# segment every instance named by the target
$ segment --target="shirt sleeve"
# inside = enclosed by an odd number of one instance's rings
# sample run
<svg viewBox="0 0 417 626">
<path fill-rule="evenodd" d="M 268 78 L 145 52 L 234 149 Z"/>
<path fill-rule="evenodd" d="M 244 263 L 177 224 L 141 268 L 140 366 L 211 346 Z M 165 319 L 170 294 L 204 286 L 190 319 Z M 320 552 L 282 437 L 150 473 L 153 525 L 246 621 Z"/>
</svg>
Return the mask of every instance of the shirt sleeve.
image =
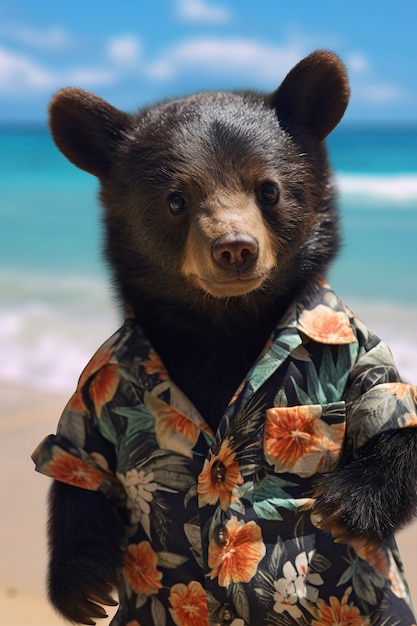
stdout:
<svg viewBox="0 0 417 626">
<path fill-rule="evenodd" d="M 60 419 L 56 435 L 48 435 L 37 447 L 32 456 L 37 471 L 64 483 L 90 490 L 100 490 L 120 500 L 123 489 L 116 475 L 116 459 L 114 443 L 100 431 L 100 415 L 106 403 L 111 401 L 116 394 L 120 381 L 119 366 L 109 346 L 105 343 L 90 362 L 82 374 L 76 391 L 68 403 Z"/>
<path fill-rule="evenodd" d="M 381 432 L 401 428 L 417 426 L 417 389 L 414 385 L 403 382 L 399 374 L 388 346 L 364 326 L 360 321 L 356 319 L 358 336 L 360 341 L 359 355 L 350 375 L 345 395 L 347 414 L 347 439 L 348 447 L 355 457 L 358 449 L 374 436 Z"/>
</svg>

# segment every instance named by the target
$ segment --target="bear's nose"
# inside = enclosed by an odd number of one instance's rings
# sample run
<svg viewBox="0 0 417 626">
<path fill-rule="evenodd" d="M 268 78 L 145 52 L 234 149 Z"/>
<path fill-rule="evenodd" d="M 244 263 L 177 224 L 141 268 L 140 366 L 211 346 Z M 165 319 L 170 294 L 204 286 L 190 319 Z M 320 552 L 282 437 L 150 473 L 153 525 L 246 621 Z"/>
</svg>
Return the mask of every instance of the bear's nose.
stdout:
<svg viewBox="0 0 417 626">
<path fill-rule="evenodd" d="M 242 233 L 226 234 L 219 237 L 214 241 L 212 248 L 212 255 L 215 261 L 224 267 L 231 269 L 240 268 L 245 265 L 249 264 L 257 258 L 258 252 L 258 242 L 250 235 Z"/>
</svg>

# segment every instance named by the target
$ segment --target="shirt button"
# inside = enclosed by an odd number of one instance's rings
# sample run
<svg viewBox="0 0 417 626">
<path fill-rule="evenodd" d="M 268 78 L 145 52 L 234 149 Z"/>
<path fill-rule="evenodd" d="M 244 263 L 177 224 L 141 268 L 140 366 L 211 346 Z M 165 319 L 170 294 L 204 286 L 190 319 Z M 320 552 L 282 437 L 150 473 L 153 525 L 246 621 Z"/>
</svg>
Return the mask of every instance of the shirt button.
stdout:
<svg viewBox="0 0 417 626">
<path fill-rule="evenodd" d="M 216 526 L 213 532 L 213 537 L 215 541 L 218 545 L 222 547 L 228 544 L 228 532 L 226 526 L 222 525 L 217 525 L 219 526 Z"/>
<path fill-rule="evenodd" d="M 226 468 L 223 462 L 219 461 L 215 461 L 212 466 L 211 471 L 211 477 L 213 481 L 219 483 L 224 482 L 224 481 L 226 477 Z"/>
<path fill-rule="evenodd" d="M 220 622 L 220 624 L 231 624 L 234 619 L 236 616 L 236 614 L 233 608 L 230 604 L 223 604 L 220 608 L 218 612 L 218 618 Z"/>
</svg>

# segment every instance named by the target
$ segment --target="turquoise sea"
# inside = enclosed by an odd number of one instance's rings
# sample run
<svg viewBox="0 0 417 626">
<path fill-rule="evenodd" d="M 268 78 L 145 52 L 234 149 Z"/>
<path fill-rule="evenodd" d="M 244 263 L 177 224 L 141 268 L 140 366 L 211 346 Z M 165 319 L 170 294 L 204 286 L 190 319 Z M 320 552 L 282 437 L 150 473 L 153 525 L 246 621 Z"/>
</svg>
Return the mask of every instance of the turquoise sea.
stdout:
<svg viewBox="0 0 417 626">
<path fill-rule="evenodd" d="M 50 391 L 72 391 L 81 370 L 94 351 L 119 326 L 118 308 L 113 299 L 105 265 L 101 258 L 101 230 L 96 179 L 72 167 L 55 148 L 46 127 L 4 127 L 0 132 L 0 384 L 22 385 Z M 345 302 L 390 345 L 404 378 L 417 382 L 417 128 L 395 127 L 341 127 L 329 137 L 328 146 L 340 193 L 340 205 L 344 235 L 343 249 L 329 276 L 330 282 Z"/>
</svg>

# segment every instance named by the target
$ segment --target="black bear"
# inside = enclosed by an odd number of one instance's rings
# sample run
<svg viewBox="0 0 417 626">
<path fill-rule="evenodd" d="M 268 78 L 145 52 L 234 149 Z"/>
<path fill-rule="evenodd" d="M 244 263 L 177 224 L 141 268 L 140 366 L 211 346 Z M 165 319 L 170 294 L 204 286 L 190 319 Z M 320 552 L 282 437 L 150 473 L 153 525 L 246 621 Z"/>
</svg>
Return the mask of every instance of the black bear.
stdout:
<svg viewBox="0 0 417 626">
<path fill-rule="evenodd" d="M 324 140 L 342 118 L 350 96 L 345 67 L 332 52 L 316 51 L 297 64 L 274 93 L 203 93 L 146 108 L 133 115 L 121 112 L 96 96 L 73 87 L 58 92 L 50 105 L 50 127 L 57 146 L 72 163 L 99 178 L 105 225 L 106 253 L 125 314 L 123 327 L 101 347 L 85 369 L 59 423 L 57 434 L 48 436 L 33 453 L 38 471 L 54 478 L 50 496 L 50 541 L 49 597 L 56 609 L 73 622 L 89 624 L 106 615 L 102 605 L 115 604 L 111 591 L 119 593 L 119 606 L 113 626 L 303 625 L 410 626 L 415 620 L 393 534 L 415 514 L 417 498 L 417 441 L 416 388 L 402 382 L 387 348 L 338 298 L 323 277 L 340 244 L 334 186 Z"/>
</svg>

